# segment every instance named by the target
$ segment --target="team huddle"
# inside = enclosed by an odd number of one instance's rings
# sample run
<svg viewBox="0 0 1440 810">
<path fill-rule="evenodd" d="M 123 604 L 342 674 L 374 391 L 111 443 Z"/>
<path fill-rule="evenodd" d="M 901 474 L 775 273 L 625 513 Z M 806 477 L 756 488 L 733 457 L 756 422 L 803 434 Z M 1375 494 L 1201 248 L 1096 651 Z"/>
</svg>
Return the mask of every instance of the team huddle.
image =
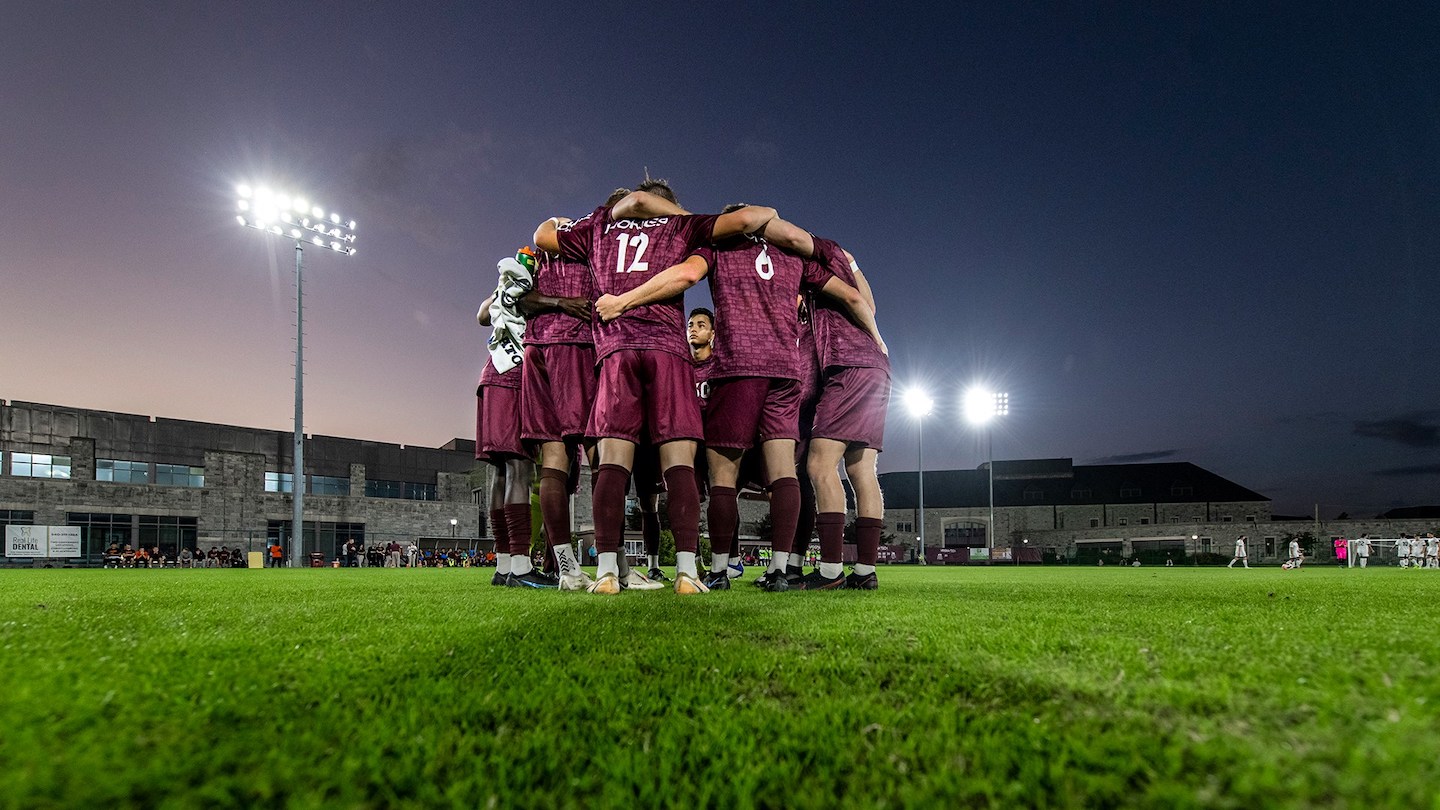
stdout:
<svg viewBox="0 0 1440 810">
<path fill-rule="evenodd" d="M 739 490 L 749 487 L 766 493 L 770 507 L 772 551 L 767 571 L 756 582 L 764 591 L 874 589 L 884 506 L 876 472 L 890 390 L 888 352 L 877 328 L 871 291 L 854 258 L 837 244 L 784 221 L 771 207 L 735 205 L 716 215 L 690 215 L 663 181 L 648 180 L 634 191 L 619 188 L 605 203 L 580 219 L 548 218 L 533 234 L 539 254 L 526 250 L 502 262 L 499 286 L 480 308 L 478 321 L 493 328 L 489 355 L 477 388 L 477 457 L 494 466 L 490 518 L 498 562 L 493 584 L 608 594 L 660 588 L 658 501 L 663 490 L 676 550 L 675 593 L 698 594 L 731 587 L 731 562 L 739 559 Z M 591 465 L 596 574 L 584 573 L 570 539 L 570 502 L 581 462 Z M 626 502 L 632 483 L 642 512 L 649 575 L 630 568 L 622 551 Z M 554 575 L 535 570 L 530 557 L 530 487 L 538 461 L 540 514 Z M 854 492 L 856 563 L 847 576 L 842 559 L 848 504 L 838 468 L 843 464 Z M 716 310 L 697 309 L 686 318 L 682 293 L 707 278 Z M 713 553 L 703 575 L 698 557 L 702 495 Z M 813 533 L 819 537 L 820 563 L 808 575 L 800 567 Z"/>
</svg>

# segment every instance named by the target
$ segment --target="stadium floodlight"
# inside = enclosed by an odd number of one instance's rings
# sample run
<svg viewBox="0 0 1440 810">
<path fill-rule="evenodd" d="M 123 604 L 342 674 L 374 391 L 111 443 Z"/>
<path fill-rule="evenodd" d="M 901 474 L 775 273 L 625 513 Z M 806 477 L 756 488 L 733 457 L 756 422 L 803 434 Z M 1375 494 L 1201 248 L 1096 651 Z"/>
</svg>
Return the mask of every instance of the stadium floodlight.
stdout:
<svg viewBox="0 0 1440 810">
<path fill-rule="evenodd" d="M 985 428 L 987 443 L 987 467 L 989 482 L 989 522 L 987 530 L 987 547 L 994 549 L 995 514 L 994 483 L 993 432 L 991 424 L 996 417 L 1005 416 L 1009 414 L 1009 394 L 994 392 L 984 386 L 972 386 L 962 394 L 962 409 L 966 419 L 973 425 Z"/>
<path fill-rule="evenodd" d="M 297 326 L 294 376 L 295 382 L 292 496 L 293 500 L 291 557 L 292 565 L 298 568 L 304 565 L 303 542 L 304 477 L 303 386 L 303 253 L 306 236 L 315 245 L 346 256 L 355 256 L 355 222 L 341 223 L 338 214 L 331 213 L 332 221 L 325 221 L 325 211 L 317 206 L 310 208 L 306 196 L 274 191 L 268 186 L 243 183 L 236 186 L 238 221 L 242 226 L 295 240 L 295 280 L 297 292 Z"/>
<path fill-rule="evenodd" d="M 912 388 L 906 391 L 904 398 L 907 409 L 916 420 L 917 432 L 918 544 L 919 564 L 926 565 L 923 473 L 923 418 L 932 411 L 934 402 L 928 393 L 918 388 Z"/>
</svg>

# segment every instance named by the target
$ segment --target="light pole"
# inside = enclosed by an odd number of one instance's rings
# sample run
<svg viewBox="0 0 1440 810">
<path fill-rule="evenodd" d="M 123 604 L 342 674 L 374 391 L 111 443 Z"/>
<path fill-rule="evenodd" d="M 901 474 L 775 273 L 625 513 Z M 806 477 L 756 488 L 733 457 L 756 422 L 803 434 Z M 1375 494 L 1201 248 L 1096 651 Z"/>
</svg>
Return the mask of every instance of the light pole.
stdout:
<svg viewBox="0 0 1440 810">
<path fill-rule="evenodd" d="M 927 393 L 919 389 L 909 389 L 904 396 L 906 407 L 916 420 L 917 428 L 917 472 L 918 494 L 918 540 L 919 562 L 922 566 L 927 564 L 925 549 L 925 530 L 923 472 L 923 418 L 931 412 L 934 402 Z"/>
<path fill-rule="evenodd" d="M 993 392 L 983 387 L 977 386 L 969 389 L 963 395 L 962 406 L 965 417 L 971 424 L 985 428 L 987 441 L 987 467 L 989 479 L 989 522 L 987 530 L 987 546 L 993 552 L 995 527 L 994 505 L 993 434 L 990 424 L 996 417 L 1008 415 L 1009 405 L 1009 394 Z"/>
<path fill-rule="evenodd" d="M 458 524 L 458 520 L 454 518 L 450 519 L 451 534 L 452 540 L 456 537 L 457 526 Z"/>
<path fill-rule="evenodd" d="M 355 220 L 342 220 L 339 214 L 308 203 L 304 197 L 274 191 L 264 186 L 242 184 L 237 187 L 237 219 L 240 225 L 295 240 L 295 275 L 297 294 L 297 337 L 295 357 L 295 385 L 292 490 L 293 510 L 291 559 L 293 568 L 303 567 L 303 498 L 305 489 L 303 455 L 303 245 L 307 239 L 314 245 L 347 256 L 355 255 Z"/>
</svg>

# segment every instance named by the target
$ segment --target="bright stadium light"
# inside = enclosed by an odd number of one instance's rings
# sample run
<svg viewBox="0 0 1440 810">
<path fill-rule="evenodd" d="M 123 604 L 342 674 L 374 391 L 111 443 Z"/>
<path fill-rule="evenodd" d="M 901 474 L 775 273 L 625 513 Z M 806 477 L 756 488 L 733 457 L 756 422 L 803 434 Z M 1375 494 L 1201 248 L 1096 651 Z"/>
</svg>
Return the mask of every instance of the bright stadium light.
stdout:
<svg viewBox="0 0 1440 810">
<path fill-rule="evenodd" d="M 994 484 L 993 431 L 991 424 L 995 418 L 1008 415 L 1009 409 L 1009 394 L 994 392 L 982 386 L 972 386 L 962 394 L 962 410 L 967 421 L 976 426 L 985 428 L 987 443 L 987 469 L 989 481 L 989 523 L 987 529 L 987 546 L 993 550 L 994 546 L 995 521 L 994 508 Z"/>
<path fill-rule="evenodd" d="M 305 196 L 272 191 L 268 186 L 253 186 L 241 183 L 236 188 L 238 213 L 236 219 L 243 226 L 281 236 L 287 236 L 295 241 L 295 271 L 297 294 L 297 333 L 295 360 L 295 383 L 293 465 L 293 499 L 291 560 L 294 567 L 303 567 L 304 450 L 303 411 L 303 249 L 307 234 L 313 244 L 347 256 L 354 256 L 355 222 L 350 220 L 347 228 L 340 224 L 339 214 L 331 212 L 332 222 L 324 222 L 325 211 L 318 206 L 311 208 Z M 307 210 L 314 216 L 314 220 L 304 217 Z M 277 221 L 286 223 L 290 228 L 283 228 Z"/>
<path fill-rule="evenodd" d="M 918 388 L 911 388 L 904 393 L 905 407 L 916 420 L 917 428 L 917 439 L 918 541 L 918 558 L 921 565 L 926 565 L 925 533 L 924 527 L 923 450 L 923 418 L 932 411 L 934 402 L 928 393 Z"/>
</svg>

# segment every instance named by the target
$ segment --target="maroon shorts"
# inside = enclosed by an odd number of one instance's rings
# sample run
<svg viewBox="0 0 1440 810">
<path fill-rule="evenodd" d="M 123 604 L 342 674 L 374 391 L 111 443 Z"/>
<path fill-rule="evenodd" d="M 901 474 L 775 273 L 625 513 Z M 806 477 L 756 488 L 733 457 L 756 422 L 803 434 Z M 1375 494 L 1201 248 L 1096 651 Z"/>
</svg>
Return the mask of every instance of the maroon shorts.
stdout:
<svg viewBox="0 0 1440 810">
<path fill-rule="evenodd" d="M 692 365 L 688 359 L 659 350 L 621 350 L 606 356 L 601 363 L 595 402 L 585 435 L 594 438 L 617 438 L 640 444 L 658 444 L 681 439 L 700 440 L 703 436 L 703 424 L 695 390 Z"/>
<path fill-rule="evenodd" d="M 594 346 L 577 344 L 527 345 L 522 371 L 521 400 L 521 437 L 529 444 L 575 439 L 584 435 L 596 386 Z"/>
<path fill-rule="evenodd" d="M 712 380 L 704 417 L 705 440 L 708 447 L 748 449 L 770 439 L 799 439 L 800 383 L 791 379 L 758 377 L 740 377 Z"/>
<path fill-rule="evenodd" d="M 498 461 L 506 457 L 521 458 L 528 457 L 521 443 L 520 428 L 520 389 L 492 385 L 477 388 L 476 458 Z"/>
<path fill-rule="evenodd" d="M 880 451 L 882 447 L 884 428 L 890 393 L 890 378 L 887 370 L 878 368 L 854 367 L 831 367 L 822 377 L 819 401 L 815 412 L 812 437 L 841 441 L 851 446 L 860 445 Z"/>
</svg>

